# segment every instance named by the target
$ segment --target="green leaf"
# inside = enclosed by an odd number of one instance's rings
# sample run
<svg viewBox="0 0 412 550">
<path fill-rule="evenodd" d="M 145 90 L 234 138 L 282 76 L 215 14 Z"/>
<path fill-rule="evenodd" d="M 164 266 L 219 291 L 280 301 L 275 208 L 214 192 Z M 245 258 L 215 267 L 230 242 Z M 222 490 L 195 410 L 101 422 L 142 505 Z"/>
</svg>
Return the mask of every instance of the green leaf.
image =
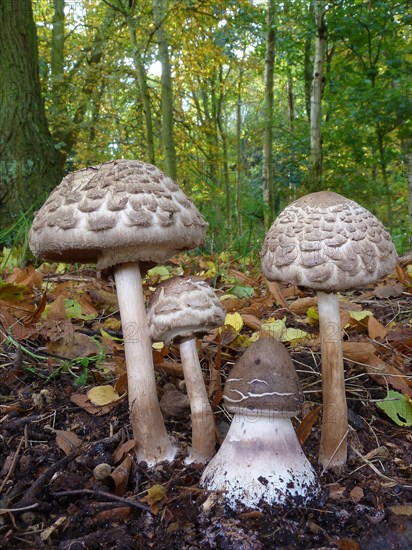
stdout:
<svg viewBox="0 0 412 550">
<path fill-rule="evenodd" d="M 6 282 L 0 280 L 0 298 L 4 300 L 21 301 L 24 297 L 24 292 L 27 290 L 25 286 Z"/>
<path fill-rule="evenodd" d="M 412 426 L 412 404 L 410 399 L 398 392 L 390 390 L 385 399 L 376 402 L 377 407 L 384 411 L 398 426 Z"/>
<path fill-rule="evenodd" d="M 247 286 L 235 285 L 228 290 L 228 294 L 231 294 L 239 298 L 249 298 L 253 295 L 254 291 L 253 287 L 249 286 Z"/>
<path fill-rule="evenodd" d="M 72 319 L 76 319 L 91 320 L 95 318 L 95 314 L 82 314 L 81 306 L 79 302 L 73 299 L 65 299 L 64 303 L 65 307 L 66 313 L 67 318 Z"/>
<path fill-rule="evenodd" d="M 364 319 L 373 315 L 374 314 L 370 311 L 366 310 L 361 310 L 363 311 L 349 311 L 350 317 L 355 320 L 358 321 L 360 321 Z"/>
</svg>

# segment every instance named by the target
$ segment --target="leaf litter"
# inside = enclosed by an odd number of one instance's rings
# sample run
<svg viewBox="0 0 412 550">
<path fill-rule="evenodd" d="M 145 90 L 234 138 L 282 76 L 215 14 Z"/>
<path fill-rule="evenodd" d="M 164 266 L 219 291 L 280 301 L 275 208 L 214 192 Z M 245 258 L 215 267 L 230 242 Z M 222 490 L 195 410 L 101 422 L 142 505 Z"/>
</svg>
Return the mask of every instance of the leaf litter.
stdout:
<svg viewBox="0 0 412 550">
<path fill-rule="evenodd" d="M 340 298 L 350 427 L 348 467 L 338 474 L 328 472 L 321 477 L 326 492 L 318 508 L 265 508 L 236 514 L 225 509 L 221 496 L 198 489 L 201 467 L 183 464 L 191 433 L 189 413 L 175 417 L 173 409 L 166 419 L 167 428 L 181 450 L 173 464 L 163 463 L 149 471 L 144 464 L 136 464 L 129 424 L 122 333 L 113 281 L 99 279 L 93 269 L 78 271 L 69 266 L 44 264 L 5 271 L 0 285 L 1 359 L 1 470 L 0 539 L 6 548 L 116 548 L 377 548 L 381 547 L 406 548 L 412 532 L 411 507 L 412 489 L 411 435 L 412 266 L 399 264 L 395 273 L 368 290 L 348 292 Z M 222 441 L 231 419 L 222 402 L 222 387 L 231 367 L 251 342 L 268 332 L 286 344 L 300 376 L 306 398 L 301 418 L 295 420 L 296 431 L 312 464 L 316 469 L 321 419 L 321 376 L 316 296 L 292 285 L 280 285 L 266 282 L 251 261 L 236 262 L 228 256 L 207 257 L 181 255 L 168 264 L 150 270 L 145 279 L 145 294 L 148 299 L 160 281 L 178 274 L 195 275 L 213 283 L 227 313 L 225 327 L 203 338 L 198 347 L 202 368 L 216 417 L 218 441 Z M 185 395 L 185 390 L 178 350 L 158 344 L 153 351 L 160 400 L 170 390 Z M 99 465 L 109 469 L 101 480 L 92 474 Z"/>
</svg>

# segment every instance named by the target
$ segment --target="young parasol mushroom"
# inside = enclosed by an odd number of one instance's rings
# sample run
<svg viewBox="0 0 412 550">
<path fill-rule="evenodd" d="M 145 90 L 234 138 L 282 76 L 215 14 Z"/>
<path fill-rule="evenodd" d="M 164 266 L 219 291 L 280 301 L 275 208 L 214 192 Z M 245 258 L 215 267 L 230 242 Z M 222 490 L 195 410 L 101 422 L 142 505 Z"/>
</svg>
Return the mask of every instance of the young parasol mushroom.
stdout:
<svg viewBox="0 0 412 550">
<path fill-rule="evenodd" d="M 226 382 L 223 397 L 227 409 L 235 414 L 228 432 L 218 452 L 205 469 L 200 481 L 200 485 L 210 490 L 223 490 L 226 503 L 234 510 L 241 504 L 249 508 L 258 507 L 260 502 L 271 504 L 283 504 L 288 503 L 305 504 L 318 497 L 319 488 L 314 470 L 302 451 L 290 418 L 300 413 L 303 397 L 298 377 L 288 352 L 282 343 L 266 338 L 252 343 L 232 369 Z"/>
<path fill-rule="evenodd" d="M 66 176 L 37 213 L 29 234 L 30 247 L 33 253 L 46 259 L 59 261 L 96 263 L 99 270 L 113 268 L 125 341 L 130 416 L 134 439 L 138 442 L 137 459 L 152 465 L 160 461 L 173 459 L 175 451 L 167 434 L 158 403 L 150 338 L 147 323 L 139 263 L 144 265 L 163 262 L 177 252 L 195 247 L 203 242 L 207 225 L 193 204 L 173 181 L 154 166 L 134 160 L 117 160 L 76 171 Z"/>
<path fill-rule="evenodd" d="M 162 341 L 168 344 L 173 341 L 179 344 L 181 359 L 188 397 L 190 402 L 192 426 L 192 448 L 186 463 L 194 462 L 205 463 L 215 454 L 215 426 L 213 413 L 208 398 L 196 347 L 196 337 L 202 336 L 211 330 L 224 324 L 225 314 L 219 300 L 212 289 L 206 282 L 189 278 L 174 277 L 160 284 L 151 298 L 148 313 L 149 328 L 151 336 L 154 341 Z"/>
<path fill-rule="evenodd" d="M 323 191 L 304 196 L 285 208 L 272 225 L 266 236 L 261 253 L 262 271 L 269 280 L 294 284 L 316 290 L 317 294 L 321 344 L 322 372 L 323 415 L 319 460 L 324 468 L 344 466 L 347 456 L 347 434 L 348 430 L 339 306 L 337 292 L 347 289 L 361 287 L 374 282 L 394 269 L 397 257 L 391 237 L 379 220 L 357 203 L 333 192 Z"/>
</svg>

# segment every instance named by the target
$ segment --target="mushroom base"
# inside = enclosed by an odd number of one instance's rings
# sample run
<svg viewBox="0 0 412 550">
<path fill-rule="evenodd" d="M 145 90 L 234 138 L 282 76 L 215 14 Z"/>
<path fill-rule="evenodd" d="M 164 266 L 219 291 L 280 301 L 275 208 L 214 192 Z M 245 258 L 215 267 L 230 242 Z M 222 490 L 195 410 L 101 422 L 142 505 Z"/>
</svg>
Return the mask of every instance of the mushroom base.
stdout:
<svg viewBox="0 0 412 550">
<path fill-rule="evenodd" d="M 302 451 L 290 419 L 235 414 L 230 429 L 220 449 L 206 468 L 200 480 L 201 486 L 209 490 L 224 491 L 224 497 L 229 507 L 235 509 L 242 505 L 248 508 L 259 508 L 259 504 L 306 504 L 319 497 L 320 489 L 314 470 Z"/>
</svg>

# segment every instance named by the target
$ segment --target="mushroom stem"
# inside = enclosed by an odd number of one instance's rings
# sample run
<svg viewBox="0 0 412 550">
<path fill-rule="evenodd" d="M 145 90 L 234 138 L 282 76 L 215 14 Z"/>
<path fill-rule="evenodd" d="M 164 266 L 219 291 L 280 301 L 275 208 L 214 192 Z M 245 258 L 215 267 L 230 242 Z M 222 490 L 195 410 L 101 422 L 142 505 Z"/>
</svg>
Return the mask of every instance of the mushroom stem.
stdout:
<svg viewBox="0 0 412 550">
<path fill-rule="evenodd" d="M 150 467 L 163 460 L 173 460 L 175 453 L 175 449 L 172 445 L 166 430 L 159 406 L 154 371 L 151 341 L 148 328 L 139 264 L 138 262 L 118 264 L 114 270 L 114 274 L 122 324 L 127 370 L 130 417 L 133 432 L 133 436 L 137 443 L 137 456 L 139 461 L 146 461 Z"/>
<path fill-rule="evenodd" d="M 329 468 L 340 467 L 346 463 L 347 455 L 347 436 L 348 424 L 342 348 L 341 326 L 338 297 L 336 293 L 317 292 L 321 345 L 322 379 L 323 415 L 319 456 L 319 460 L 325 470 Z"/>
<path fill-rule="evenodd" d="M 258 507 L 261 500 L 271 504 L 281 504 L 287 502 L 288 498 L 298 498 L 304 503 L 317 496 L 318 488 L 314 471 L 301 448 L 290 419 L 260 415 L 239 414 L 234 415 L 230 428 L 219 450 L 202 474 L 200 485 L 210 490 L 224 490 L 227 504 L 234 510 L 240 502 L 247 507 Z"/>
<path fill-rule="evenodd" d="M 195 462 L 202 463 L 206 463 L 212 458 L 215 453 L 215 425 L 213 413 L 211 408 L 205 386 L 201 368 L 196 347 L 196 338 L 191 338 L 180 342 L 180 352 L 182 364 L 186 387 L 190 403 L 192 426 L 192 448 L 190 454 L 185 461 L 187 463 Z"/>
</svg>

